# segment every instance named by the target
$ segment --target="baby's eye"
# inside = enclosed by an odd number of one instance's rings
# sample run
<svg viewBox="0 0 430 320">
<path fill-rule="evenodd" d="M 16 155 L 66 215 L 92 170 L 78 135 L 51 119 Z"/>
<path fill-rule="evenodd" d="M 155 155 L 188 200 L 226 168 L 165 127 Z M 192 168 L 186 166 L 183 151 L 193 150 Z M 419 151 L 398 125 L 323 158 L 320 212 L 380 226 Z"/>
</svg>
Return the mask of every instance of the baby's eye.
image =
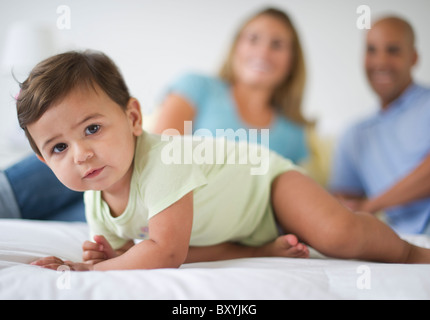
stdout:
<svg viewBox="0 0 430 320">
<path fill-rule="evenodd" d="M 88 135 L 92 135 L 98 132 L 100 128 L 100 125 L 91 125 L 89 126 L 85 129 L 85 133 Z"/>
<path fill-rule="evenodd" d="M 60 153 L 64 151 L 67 147 L 68 146 L 64 143 L 58 143 L 60 144 L 56 144 L 53 148 L 53 150 L 52 148 L 53 153 Z"/>
</svg>

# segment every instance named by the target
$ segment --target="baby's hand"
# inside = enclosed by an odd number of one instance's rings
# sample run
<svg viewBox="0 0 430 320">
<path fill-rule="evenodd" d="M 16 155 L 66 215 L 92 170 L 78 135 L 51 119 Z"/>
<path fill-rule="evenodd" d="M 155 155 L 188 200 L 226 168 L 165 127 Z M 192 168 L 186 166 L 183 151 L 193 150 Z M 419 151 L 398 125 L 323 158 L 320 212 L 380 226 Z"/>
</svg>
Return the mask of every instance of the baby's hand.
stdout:
<svg viewBox="0 0 430 320">
<path fill-rule="evenodd" d="M 93 269 L 93 266 L 89 264 L 83 263 L 77 263 L 70 261 L 64 261 L 59 258 L 52 256 L 51 257 L 47 257 L 41 258 L 35 261 L 31 262 L 31 265 L 34 265 L 49 269 L 56 270 L 58 271 L 60 267 L 65 266 L 66 266 L 70 269 L 68 270 L 79 271 L 89 271 Z"/>
<path fill-rule="evenodd" d="M 93 237 L 95 242 L 87 241 L 84 242 L 82 247 L 83 249 L 83 261 L 87 263 L 94 264 L 101 262 L 105 260 L 113 258 L 117 256 L 116 252 L 112 248 L 108 241 L 106 240 L 104 236 L 98 235 Z"/>
</svg>

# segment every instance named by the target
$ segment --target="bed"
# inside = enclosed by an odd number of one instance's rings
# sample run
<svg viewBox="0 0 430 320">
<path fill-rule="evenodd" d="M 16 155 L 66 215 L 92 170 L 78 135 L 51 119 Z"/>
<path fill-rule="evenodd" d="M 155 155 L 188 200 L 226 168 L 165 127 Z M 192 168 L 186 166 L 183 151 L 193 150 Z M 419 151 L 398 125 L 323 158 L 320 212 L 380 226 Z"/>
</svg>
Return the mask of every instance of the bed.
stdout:
<svg viewBox="0 0 430 320">
<path fill-rule="evenodd" d="M 27 264 L 40 257 L 53 255 L 74 261 L 81 261 L 81 243 L 88 238 L 88 229 L 86 223 L 19 220 L 0 220 L 0 299 L 140 299 L 163 300 L 266 300 L 303 299 L 430 299 L 430 265 L 409 265 L 372 263 L 360 261 L 329 259 L 312 250 L 310 259 L 276 258 L 257 258 L 186 264 L 177 269 L 95 272 L 73 272 L 65 268 L 55 271 L 34 266 Z M 408 240 L 421 246 L 430 247 L 430 237 L 422 236 L 406 236 Z"/>
</svg>

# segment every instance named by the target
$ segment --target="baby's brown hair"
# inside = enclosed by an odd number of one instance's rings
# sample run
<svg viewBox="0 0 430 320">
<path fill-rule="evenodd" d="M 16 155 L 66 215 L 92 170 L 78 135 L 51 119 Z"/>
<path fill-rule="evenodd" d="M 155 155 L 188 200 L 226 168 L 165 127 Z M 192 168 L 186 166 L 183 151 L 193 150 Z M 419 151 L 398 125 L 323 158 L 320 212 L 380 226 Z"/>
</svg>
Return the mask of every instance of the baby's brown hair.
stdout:
<svg viewBox="0 0 430 320">
<path fill-rule="evenodd" d="M 115 102 L 125 110 L 130 97 L 129 91 L 125 82 L 119 70 L 112 60 L 104 54 L 100 52 L 86 50 L 82 52 L 72 51 L 59 54 L 51 57 L 41 62 L 35 66 L 26 80 L 20 84 L 21 90 L 16 100 L 17 112 L 20 127 L 24 130 L 27 137 L 32 148 L 38 155 L 41 155 L 40 151 L 35 143 L 28 130 L 27 126 L 37 121 L 53 104 L 58 103 L 74 90 L 80 87 L 96 90 L 96 85 L 102 90 Z"/>
</svg>

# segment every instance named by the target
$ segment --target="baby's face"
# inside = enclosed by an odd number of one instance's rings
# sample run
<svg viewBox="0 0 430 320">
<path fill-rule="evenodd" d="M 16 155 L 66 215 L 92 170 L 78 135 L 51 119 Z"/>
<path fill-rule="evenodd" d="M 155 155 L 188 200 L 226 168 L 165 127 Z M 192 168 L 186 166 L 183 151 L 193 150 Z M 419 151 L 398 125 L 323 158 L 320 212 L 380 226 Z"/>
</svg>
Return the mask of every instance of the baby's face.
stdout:
<svg viewBox="0 0 430 320">
<path fill-rule="evenodd" d="M 135 138 L 142 133 L 142 120 L 138 100 L 131 98 L 125 111 L 105 94 L 101 89 L 97 88 L 97 92 L 91 89 L 76 89 L 58 103 L 53 106 L 36 122 L 28 126 L 28 130 L 42 154 L 41 160 L 49 166 L 61 182 L 69 188 L 76 191 L 95 190 L 101 190 L 114 193 L 128 188 L 133 170 L 132 166 L 135 148 Z"/>
</svg>

